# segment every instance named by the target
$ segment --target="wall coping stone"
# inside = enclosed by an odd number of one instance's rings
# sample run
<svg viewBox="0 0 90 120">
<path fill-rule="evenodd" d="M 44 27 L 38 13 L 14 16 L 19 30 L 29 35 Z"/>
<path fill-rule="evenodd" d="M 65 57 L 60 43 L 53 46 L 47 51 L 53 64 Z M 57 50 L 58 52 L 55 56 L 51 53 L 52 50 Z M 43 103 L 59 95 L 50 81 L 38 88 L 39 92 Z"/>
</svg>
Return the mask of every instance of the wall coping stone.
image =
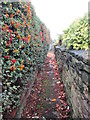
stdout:
<svg viewBox="0 0 90 120">
<path fill-rule="evenodd" d="M 55 49 L 58 49 L 63 52 L 69 53 L 74 57 L 78 59 L 78 60 L 83 62 L 88 65 L 90 65 L 90 57 L 89 56 L 90 50 L 87 51 L 83 50 L 69 50 L 64 47 L 58 46 L 56 46 Z"/>
</svg>

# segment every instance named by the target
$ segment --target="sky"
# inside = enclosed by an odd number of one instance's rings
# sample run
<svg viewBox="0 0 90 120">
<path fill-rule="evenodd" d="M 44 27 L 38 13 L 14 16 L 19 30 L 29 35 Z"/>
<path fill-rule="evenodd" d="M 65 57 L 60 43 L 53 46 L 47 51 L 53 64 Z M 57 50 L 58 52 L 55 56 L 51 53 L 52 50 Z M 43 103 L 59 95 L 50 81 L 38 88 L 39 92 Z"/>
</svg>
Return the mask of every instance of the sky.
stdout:
<svg viewBox="0 0 90 120">
<path fill-rule="evenodd" d="M 36 13 L 39 18 L 40 18 L 42 22 L 44 22 L 48 29 L 50 30 L 52 40 L 53 39 L 57 39 L 58 35 L 58 34 L 62 34 L 63 33 L 63 29 L 64 31 L 75 19 L 76 18 L 81 17 L 86 13 L 88 12 L 88 4 L 89 0 L 31 0 L 32 3 L 35 8 Z"/>
</svg>

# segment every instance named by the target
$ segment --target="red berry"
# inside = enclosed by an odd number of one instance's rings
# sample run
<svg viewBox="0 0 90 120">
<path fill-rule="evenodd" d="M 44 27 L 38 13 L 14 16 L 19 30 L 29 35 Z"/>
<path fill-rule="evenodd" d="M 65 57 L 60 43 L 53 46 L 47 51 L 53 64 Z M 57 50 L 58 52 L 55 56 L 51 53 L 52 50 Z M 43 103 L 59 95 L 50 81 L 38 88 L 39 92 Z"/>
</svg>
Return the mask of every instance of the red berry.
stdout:
<svg viewBox="0 0 90 120">
<path fill-rule="evenodd" d="M 23 42 L 25 42 L 25 38 L 23 38 Z"/>
<path fill-rule="evenodd" d="M 17 61 L 15 59 L 12 60 L 13 64 Z"/>
<path fill-rule="evenodd" d="M 4 56 L 4 58 L 8 58 L 8 56 Z"/>
</svg>

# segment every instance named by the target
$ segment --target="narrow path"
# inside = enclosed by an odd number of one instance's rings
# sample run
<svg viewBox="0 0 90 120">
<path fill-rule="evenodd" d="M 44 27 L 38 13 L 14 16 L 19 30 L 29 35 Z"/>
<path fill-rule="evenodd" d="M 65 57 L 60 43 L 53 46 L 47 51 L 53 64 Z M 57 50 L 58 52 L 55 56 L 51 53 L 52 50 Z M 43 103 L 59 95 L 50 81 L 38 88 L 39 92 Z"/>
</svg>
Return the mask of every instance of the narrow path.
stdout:
<svg viewBox="0 0 90 120">
<path fill-rule="evenodd" d="M 43 67 L 41 71 L 38 75 L 36 80 L 33 86 L 31 93 L 27 98 L 26 105 L 24 109 L 22 114 L 22 118 L 41 118 L 45 119 L 50 118 L 48 119 L 58 118 L 62 118 L 68 119 L 69 117 L 69 111 L 70 113 L 69 107 L 66 102 L 66 95 L 64 89 L 63 82 L 61 81 L 57 65 L 54 53 L 49 51 L 45 62 L 44 63 Z"/>
</svg>

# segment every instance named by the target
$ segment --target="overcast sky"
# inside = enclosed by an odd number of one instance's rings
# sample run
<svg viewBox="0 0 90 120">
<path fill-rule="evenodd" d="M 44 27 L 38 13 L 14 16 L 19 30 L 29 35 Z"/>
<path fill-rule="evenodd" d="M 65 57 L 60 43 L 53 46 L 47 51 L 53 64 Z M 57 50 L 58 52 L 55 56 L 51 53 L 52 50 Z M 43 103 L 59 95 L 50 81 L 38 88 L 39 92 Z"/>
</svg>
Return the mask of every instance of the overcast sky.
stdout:
<svg viewBox="0 0 90 120">
<path fill-rule="evenodd" d="M 49 29 L 50 30 L 52 39 L 55 39 L 57 36 L 57 34 L 61 34 L 63 30 L 69 26 L 74 20 L 76 18 L 80 16 L 80 17 L 84 15 L 84 13 L 87 13 L 88 11 L 88 4 L 89 0 L 31 0 L 32 4 L 34 5 L 37 16 L 42 20 Z"/>
</svg>

